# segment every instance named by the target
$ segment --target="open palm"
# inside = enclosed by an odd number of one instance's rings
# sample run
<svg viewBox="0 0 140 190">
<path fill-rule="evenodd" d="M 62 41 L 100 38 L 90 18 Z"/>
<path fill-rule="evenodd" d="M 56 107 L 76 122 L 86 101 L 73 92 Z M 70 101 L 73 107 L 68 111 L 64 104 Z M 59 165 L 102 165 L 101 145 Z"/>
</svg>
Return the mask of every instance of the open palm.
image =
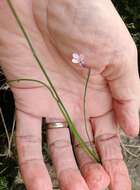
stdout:
<svg viewBox="0 0 140 190">
<path fill-rule="evenodd" d="M 60 184 L 62 189 L 88 189 L 101 190 L 105 188 L 110 184 L 111 190 L 122 190 L 131 188 L 127 170 L 122 158 L 118 134 L 116 126 L 116 116 L 114 116 L 114 109 L 118 120 L 127 134 L 134 136 L 138 133 L 138 120 L 137 93 L 136 93 L 138 82 L 136 50 L 132 40 L 129 35 L 122 22 L 116 13 L 110 1 L 104 1 L 102 7 L 100 3 L 91 3 L 89 0 L 89 5 L 83 4 L 77 9 L 77 3 L 53 1 L 18 1 L 14 0 L 13 3 L 32 41 L 33 45 L 58 93 L 62 100 L 82 138 L 89 144 L 89 140 L 84 126 L 83 105 L 84 86 L 88 71 L 88 67 L 92 68 L 87 92 L 86 103 L 86 109 L 88 128 L 88 133 L 91 141 L 95 140 L 96 148 L 102 159 L 103 167 L 90 159 L 80 148 L 75 140 L 73 142 L 75 145 L 74 151 L 80 170 L 78 169 L 70 142 L 70 137 L 68 129 L 55 129 L 47 131 L 47 138 L 53 162 L 55 166 Z M 63 116 L 49 91 L 43 86 L 35 82 L 22 81 L 11 84 L 11 88 L 14 94 L 17 113 L 17 145 L 19 156 L 19 161 L 22 174 L 26 185 L 29 190 L 51 189 L 51 182 L 44 164 L 41 149 L 41 123 L 42 117 L 46 118 L 48 122 L 57 119 L 63 120 Z M 0 20 L 0 59 L 2 67 L 8 80 L 20 79 L 22 78 L 39 80 L 47 83 L 47 82 L 33 56 L 26 41 L 17 25 L 13 16 L 5 0 L 1 5 Z M 112 33 L 104 29 L 109 27 L 113 28 L 114 24 L 107 26 L 97 25 L 97 20 L 101 18 L 102 23 L 105 19 L 109 22 L 109 15 L 103 18 L 101 11 L 103 7 L 104 10 L 110 9 L 114 19 L 119 31 L 114 30 Z M 72 53 L 76 51 L 85 55 L 86 63 L 86 67 L 82 67 L 72 64 Z M 89 7 L 95 8 L 98 12 L 89 14 Z M 128 61 L 127 70 L 122 63 Z M 124 76 L 124 72 L 128 77 L 128 81 Z M 129 47 L 122 51 L 129 43 Z M 94 25 L 95 31 L 91 25 Z M 90 18 L 88 22 L 86 18 Z"/>
</svg>

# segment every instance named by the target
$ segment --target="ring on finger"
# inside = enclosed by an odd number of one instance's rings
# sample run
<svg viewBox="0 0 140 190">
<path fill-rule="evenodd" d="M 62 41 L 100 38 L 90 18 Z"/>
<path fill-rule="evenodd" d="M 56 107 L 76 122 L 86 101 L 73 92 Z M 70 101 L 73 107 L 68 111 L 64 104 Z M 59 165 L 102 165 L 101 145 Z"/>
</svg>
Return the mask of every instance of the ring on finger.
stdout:
<svg viewBox="0 0 140 190">
<path fill-rule="evenodd" d="M 55 129 L 64 128 L 68 128 L 68 126 L 67 122 L 63 121 L 54 121 L 46 123 L 47 129 Z"/>
</svg>

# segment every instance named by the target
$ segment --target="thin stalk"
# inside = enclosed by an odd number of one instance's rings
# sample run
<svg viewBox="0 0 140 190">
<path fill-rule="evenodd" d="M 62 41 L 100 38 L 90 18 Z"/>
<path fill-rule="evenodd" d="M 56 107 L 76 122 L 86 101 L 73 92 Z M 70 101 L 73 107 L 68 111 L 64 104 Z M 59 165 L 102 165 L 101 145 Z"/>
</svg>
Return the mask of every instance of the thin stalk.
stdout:
<svg viewBox="0 0 140 190">
<path fill-rule="evenodd" d="M 37 62 L 40 68 L 47 80 L 49 84 L 52 89 L 56 94 L 57 96 L 57 93 L 50 79 L 43 66 L 39 58 L 38 57 L 36 52 L 29 37 L 18 16 L 15 9 L 14 8 L 10 0 L 7 0 L 7 2 L 17 22 L 25 38 L 26 39 L 29 46 L 33 55 Z"/>
<path fill-rule="evenodd" d="M 5 154 L 9 156 L 10 156 L 10 152 L 9 154 L 10 150 L 9 151 L 10 144 L 10 139 L 7 128 L 5 121 L 4 116 L 0 107 L 0 113 L 2 121 L 6 135 L 8 144 L 8 154 Z"/>
<path fill-rule="evenodd" d="M 52 95 L 53 97 L 56 101 L 59 107 L 65 118 L 67 118 L 67 122 L 69 123 L 69 127 L 73 134 L 77 133 L 77 131 L 75 127 L 73 127 L 74 125 L 72 122 L 72 121 L 68 114 L 66 113 L 65 109 L 66 108 L 62 106 L 61 102 L 59 102 L 59 101 L 52 92 L 50 87 L 45 83 L 41 81 L 34 79 L 15 79 L 17 80 L 13 80 L 7 81 L 8 84 L 16 82 L 24 81 L 28 81 L 29 83 L 29 81 L 34 82 L 41 84 L 47 88 L 48 88 L 48 89 Z M 85 150 L 85 152 L 89 154 L 89 156 L 93 158 L 93 156 L 95 160 L 99 159 L 94 152 L 90 151 L 91 152 L 87 151 L 86 147 L 81 144 L 85 143 L 82 139 L 78 133 L 77 135 L 78 141 L 83 149 Z"/>
<path fill-rule="evenodd" d="M 5 172 L 8 168 L 7 166 L 5 169 L 4 167 L 4 169 L 0 171 L 0 175 Z"/>
<path fill-rule="evenodd" d="M 121 143 L 121 147 L 130 155 L 136 158 L 139 158 L 140 156 L 140 154 L 137 154 L 137 155 L 133 153 L 127 148 L 122 144 L 124 143 Z"/>
<path fill-rule="evenodd" d="M 25 81 L 38 83 L 46 87 L 50 92 L 55 100 L 58 101 L 58 100 L 55 96 L 51 89 L 47 84 L 42 81 L 41 81 L 34 79 L 21 78 L 21 79 L 10 80 L 6 82 L 9 84 L 11 83 L 18 82 Z"/>
<path fill-rule="evenodd" d="M 130 151 L 123 143 L 121 139 L 121 136 L 120 138 L 120 144 L 122 148 L 123 150 L 124 148 L 124 152 L 125 151 L 130 155 L 136 158 L 139 158 L 140 156 L 140 154 L 137 154 L 137 155 Z"/>
<path fill-rule="evenodd" d="M 61 100 L 55 89 L 55 88 L 52 83 L 42 64 L 39 58 L 38 57 L 36 52 L 32 45 L 32 43 L 20 20 L 10 0 L 7 0 L 7 2 L 17 22 L 25 38 L 26 39 L 29 46 L 33 55 L 39 66 L 42 72 L 46 78 L 48 83 L 49 83 L 50 87 L 50 88 L 52 92 L 58 100 L 58 105 L 63 114 L 65 118 L 68 123 L 70 129 L 73 134 L 81 146 L 85 151 L 90 156 L 96 160 L 98 162 L 100 162 L 101 161 L 97 158 L 96 153 L 93 153 L 86 144 L 80 136 L 73 123 L 70 117 Z"/>
<path fill-rule="evenodd" d="M 5 121 L 4 116 L 0 107 L 0 113 L 3 124 L 5 131 L 8 143 L 8 149 L 7 154 L 4 154 L 0 155 L 1 156 L 5 156 L 3 155 L 7 156 L 11 156 L 11 146 L 13 138 L 14 131 L 15 125 L 15 113 L 14 116 L 12 128 L 11 135 L 9 136 L 7 128 Z"/>
<path fill-rule="evenodd" d="M 12 129 L 9 142 L 9 149 L 11 153 L 12 140 L 13 140 L 15 126 L 16 119 L 15 118 L 15 113 L 13 119 Z"/>
<path fill-rule="evenodd" d="M 8 142 L 8 146 L 10 141 L 10 140 L 8 132 L 5 121 L 4 116 L 0 107 L 0 113 L 2 121 L 5 131 Z"/>
<path fill-rule="evenodd" d="M 139 150 L 140 146 L 136 145 L 124 144 L 125 147 L 134 148 L 138 148 Z"/>
<path fill-rule="evenodd" d="M 73 127 L 74 125 L 70 117 L 69 118 L 69 114 L 68 116 L 66 111 L 65 113 L 65 109 L 63 112 L 63 106 L 62 108 L 60 104 L 60 108 L 59 106 L 60 109 L 67 118 L 69 120 L 67 120 L 69 124 L 69 127 L 73 134 L 76 134 L 76 137 L 75 135 L 77 142 L 78 140 L 79 144 L 84 151 L 93 159 L 94 158 L 97 162 L 101 163 L 100 159 L 98 157 L 95 152 L 90 149 L 83 140 L 80 136 L 75 127 Z"/>
<path fill-rule="evenodd" d="M 86 133 L 91 147 L 92 149 L 92 144 L 90 138 L 87 127 L 87 122 L 86 107 L 86 99 L 88 84 L 91 72 L 91 70 L 89 67 L 86 80 L 85 84 L 84 95 L 83 102 L 83 106 L 84 120 Z"/>
</svg>

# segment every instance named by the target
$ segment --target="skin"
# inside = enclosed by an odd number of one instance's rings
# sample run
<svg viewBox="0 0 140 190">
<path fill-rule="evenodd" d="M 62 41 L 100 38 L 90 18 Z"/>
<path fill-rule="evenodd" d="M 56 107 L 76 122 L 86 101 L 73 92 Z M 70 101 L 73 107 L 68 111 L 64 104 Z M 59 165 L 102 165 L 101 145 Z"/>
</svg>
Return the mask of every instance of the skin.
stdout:
<svg viewBox="0 0 140 190">
<path fill-rule="evenodd" d="M 89 0 L 85 3 L 77 1 L 63 0 L 48 1 L 44 0 L 37 1 L 25 0 L 12 0 L 14 6 L 23 23 L 42 62 L 56 89 L 76 126 L 78 131 L 85 142 L 89 141 L 85 132 L 83 114 L 83 91 L 85 78 L 87 74 L 87 68 L 91 68 L 91 75 L 88 88 L 86 103 L 87 121 L 90 140 L 95 142 L 96 148 L 102 160 L 102 165 L 96 163 L 87 156 L 79 146 L 75 146 L 74 150 L 76 158 L 74 157 L 68 129 L 51 129 L 46 131 L 46 136 L 52 158 L 62 190 L 102 190 L 109 186 L 111 190 L 131 190 L 131 184 L 121 151 L 117 126 L 118 122 L 126 134 L 133 137 L 137 135 L 139 131 L 139 124 L 138 113 L 140 102 L 138 98 L 139 88 L 139 81 L 137 65 L 137 51 L 134 43 L 129 33 L 112 4 L 110 0 Z M 17 128 L 16 132 L 20 169 L 25 183 L 28 190 L 51 190 L 52 186 L 50 178 L 43 160 L 41 145 L 41 123 L 42 117 L 46 117 L 47 121 L 51 121 L 55 119 L 63 120 L 63 117 L 49 91 L 39 84 L 31 82 L 18 82 L 10 85 L 15 98 L 17 121 Z M 0 63 L 8 80 L 12 80 L 22 78 L 29 78 L 46 81 L 30 51 L 26 41 L 17 25 L 13 16 L 5 0 L 0 3 Z M 84 68 L 71 63 L 73 50 L 85 55 L 86 64 Z M 73 138 L 73 146 L 78 144 Z"/>
</svg>

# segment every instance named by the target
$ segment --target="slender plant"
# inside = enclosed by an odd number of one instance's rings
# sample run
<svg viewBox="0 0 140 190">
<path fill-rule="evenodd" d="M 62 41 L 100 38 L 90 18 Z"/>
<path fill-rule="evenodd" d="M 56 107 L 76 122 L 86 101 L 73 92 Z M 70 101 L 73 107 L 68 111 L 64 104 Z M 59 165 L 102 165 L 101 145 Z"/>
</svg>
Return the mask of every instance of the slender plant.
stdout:
<svg viewBox="0 0 140 190">
<path fill-rule="evenodd" d="M 17 23 L 21 30 L 26 40 L 34 58 L 35 58 L 36 62 L 38 65 L 40 69 L 44 75 L 46 79 L 46 80 L 49 85 L 41 81 L 39 81 L 35 79 L 18 79 L 10 81 L 8 81 L 8 83 L 20 81 L 30 81 L 39 83 L 43 85 L 49 90 L 56 102 L 65 119 L 68 124 L 69 128 L 71 132 L 74 136 L 81 147 L 90 157 L 98 162 L 101 162 L 99 158 L 95 152 L 88 147 L 88 146 L 81 137 L 78 132 L 70 116 L 56 90 L 45 69 L 38 56 L 26 31 L 15 9 L 12 3 L 11 4 L 11 0 L 6 0 L 8 4 L 11 11 L 12 11 L 13 15 L 15 18 Z"/>
<path fill-rule="evenodd" d="M 87 123 L 86 107 L 86 99 L 88 84 L 90 78 L 91 70 L 89 67 L 88 71 L 87 76 L 85 83 L 84 91 L 83 106 L 84 120 L 85 125 L 85 129 L 88 139 L 88 140 L 90 144 L 90 148 L 92 149 L 92 143 L 88 132 Z"/>
</svg>

